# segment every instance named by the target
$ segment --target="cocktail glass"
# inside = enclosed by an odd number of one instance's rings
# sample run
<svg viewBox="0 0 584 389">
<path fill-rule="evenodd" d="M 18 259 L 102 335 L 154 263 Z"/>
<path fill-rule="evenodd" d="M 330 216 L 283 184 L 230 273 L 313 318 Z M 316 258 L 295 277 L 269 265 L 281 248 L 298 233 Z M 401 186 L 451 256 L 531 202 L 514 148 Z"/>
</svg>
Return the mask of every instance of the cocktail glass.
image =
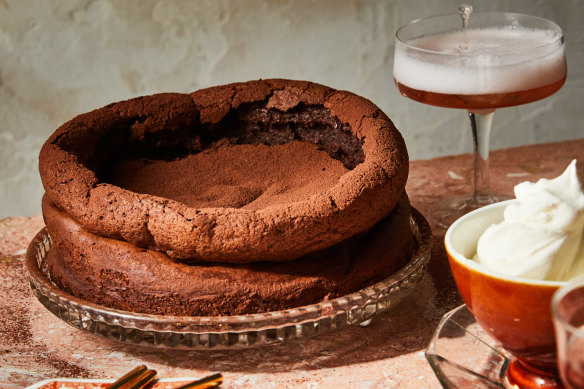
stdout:
<svg viewBox="0 0 584 389">
<path fill-rule="evenodd" d="M 558 25 L 548 20 L 533 16 L 511 13 L 472 13 L 472 6 L 460 6 L 458 14 L 429 17 L 413 21 L 398 29 L 396 37 L 393 74 L 395 83 L 402 95 L 423 103 L 441 107 L 463 109 L 467 110 L 471 125 L 474 150 L 474 190 L 472 195 L 447 199 L 446 203 L 440 205 L 435 219 L 445 227 L 461 215 L 481 206 L 499 201 L 489 190 L 489 138 L 494 111 L 499 108 L 530 103 L 544 98 L 556 92 L 565 82 L 567 71 L 565 58 L 563 33 Z"/>
<path fill-rule="evenodd" d="M 571 389 L 584 388 L 584 275 L 570 281 L 555 293 L 552 300 L 552 312 L 556 334 L 558 360 L 560 375 L 565 386 Z"/>
</svg>

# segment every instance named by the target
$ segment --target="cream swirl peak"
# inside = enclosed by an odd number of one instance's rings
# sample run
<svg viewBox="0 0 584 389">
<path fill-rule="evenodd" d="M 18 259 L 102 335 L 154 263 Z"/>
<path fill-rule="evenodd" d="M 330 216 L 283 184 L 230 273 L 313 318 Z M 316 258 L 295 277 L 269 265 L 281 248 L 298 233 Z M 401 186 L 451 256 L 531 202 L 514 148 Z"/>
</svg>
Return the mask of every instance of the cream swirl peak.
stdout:
<svg viewBox="0 0 584 389">
<path fill-rule="evenodd" d="M 504 212 L 504 221 L 487 228 L 478 241 L 476 261 L 490 269 L 506 275 L 545 280 L 564 281 L 584 273 L 584 194 L 577 174 L 576 161 L 573 160 L 563 174 L 553 179 L 541 179 L 535 183 L 525 182 L 518 184 L 514 189 L 517 202 L 508 206 Z"/>
</svg>

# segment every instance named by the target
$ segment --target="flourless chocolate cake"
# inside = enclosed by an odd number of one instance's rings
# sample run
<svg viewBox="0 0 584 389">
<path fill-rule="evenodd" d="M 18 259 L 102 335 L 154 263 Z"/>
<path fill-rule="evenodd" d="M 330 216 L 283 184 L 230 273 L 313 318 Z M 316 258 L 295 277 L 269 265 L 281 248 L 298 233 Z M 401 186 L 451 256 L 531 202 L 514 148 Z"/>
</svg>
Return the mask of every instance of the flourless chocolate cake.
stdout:
<svg viewBox="0 0 584 389">
<path fill-rule="evenodd" d="M 53 244 L 47 259 L 51 279 L 60 287 L 74 295 L 111 307 L 139 312 L 179 315 L 223 315 L 263 312 L 309 304 L 350 293 L 390 275 L 407 262 L 415 245 L 409 225 L 409 203 L 404 191 L 408 170 L 407 152 L 402 137 L 385 114 L 365 98 L 309 82 L 275 79 L 244 82 L 205 89 L 189 94 L 158 94 L 116 103 L 79 116 L 60 127 L 42 147 L 39 166 L 46 193 L 43 199 L 43 213 Z"/>
</svg>

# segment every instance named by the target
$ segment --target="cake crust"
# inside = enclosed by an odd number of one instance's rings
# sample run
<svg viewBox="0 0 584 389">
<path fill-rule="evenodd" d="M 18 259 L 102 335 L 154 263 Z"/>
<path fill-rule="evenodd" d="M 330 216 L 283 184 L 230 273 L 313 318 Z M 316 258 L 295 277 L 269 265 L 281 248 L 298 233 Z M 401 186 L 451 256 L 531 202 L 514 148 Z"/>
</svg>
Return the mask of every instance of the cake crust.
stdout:
<svg viewBox="0 0 584 389">
<path fill-rule="evenodd" d="M 245 264 L 260 261 L 290 261 L 314 251 L 321 250 L 369 229 L 392 211 L 403 194 L 408 173 L 408 157 L 403 139 L 388 117 L 370 101 L 346 91 L 340 91 L 309 82 L 274 79 L 237 83 L 205 89 L 189 94 L 158 94 L 116 103 L 77 117 L 61 126 L 44 144 L 39 156 L 39 170 L 48 200 L 93 234 L 124 241 L 140 248 L 158 250 L 175 259 Z M 197 149 L 204 134 L 209 134 L 233 112 L 253 104 L 278 112 L 302 111 L 305 107 L 322 106 L 360 142 L 364 158 L 344 174 L 331 186 L 300 201 L 268 205 L 260 209 L 250 209 L 231 207 L 191 207 L 182 202 L 163 197 L 131 191 L 109 182 L 102 174 L 111 167 L 112 150 L 120 150 L 136 144 L 157 154 L 176 144 L 183 143 L 193 150 Z M 173 145 L 166 144 L 164 139 L 173 139 Z"/>
</svg>

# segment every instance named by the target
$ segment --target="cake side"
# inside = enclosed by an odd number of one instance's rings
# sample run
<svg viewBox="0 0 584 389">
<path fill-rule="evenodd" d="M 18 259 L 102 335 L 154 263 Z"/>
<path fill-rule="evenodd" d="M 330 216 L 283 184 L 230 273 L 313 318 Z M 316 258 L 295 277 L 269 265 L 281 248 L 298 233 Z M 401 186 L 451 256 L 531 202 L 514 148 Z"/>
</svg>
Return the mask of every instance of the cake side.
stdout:
<svg viewBox="0 0 584 389">
<path fill-rule="evenodd" d="M 334 246 L 289 262 L 259 262 L 245 265 L 196 263 L 192 264 L 178 262 L 158 251 L 140 249 L 126 242 L 96 236 L 52 204 L 46 196 L 43 200 L 43 212 L 53 243 L 46 259 L 51 279 L 62 289 L 82 299 L 113 308 L 138 312 L 165 315 L 207 316 L 247 314 L 279 310 L 311 304 L 348 294 L 381 280 L 394 273 L 410 260 L 415 243 L 410 229 L 408 197 L 403 196 L 393 212 L 368 231 L 346 240 Z"/>
</svg>

